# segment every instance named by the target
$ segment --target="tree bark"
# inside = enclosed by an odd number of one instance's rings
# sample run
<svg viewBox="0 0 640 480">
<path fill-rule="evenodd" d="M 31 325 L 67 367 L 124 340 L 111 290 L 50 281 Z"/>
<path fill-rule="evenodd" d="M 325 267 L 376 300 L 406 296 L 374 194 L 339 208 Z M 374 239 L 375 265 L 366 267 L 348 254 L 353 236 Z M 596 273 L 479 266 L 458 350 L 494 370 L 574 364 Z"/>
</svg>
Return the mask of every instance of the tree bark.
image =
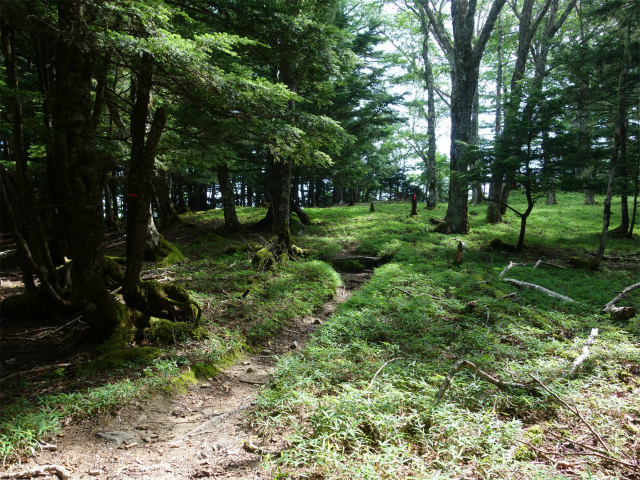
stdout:
<svg viewBox="0 0 640 480">
<path fill-rule="evenodd" d="M 153 56 L 144 52 L 136 77 L 135 101 L 131 117 L 131 134 L 132 142 L 128 184 L 126 262 L 126 269 L 123 284 L 123 296 L 127 305 L 142 311 L 146 310 L 147 306 L 139 291 L 141 269 L 143 264 L 144 252 L 148 234 L 151 211 L 153 168 L 158 147 L 167 117 L 164 107 L 156 108 L 151 126 L 146 136 L 154 63 Z"/>
<path fill-rule="evenodd" d="M 218 175 L 218 183 L 219 183 L 222 196 L 223 211 L 225 224 L 224 225 L 225 231 L 230 233 L 237 232 L 240 228 L 240 224 L 237 217 L 233 188 L 229 175 L 229 170 L 227 164 L 220 164 L 217 169 Z"/>
<path fill-rule="evenodd" d="M 121 306 L 109 293 L 105 285 L 103 276 L 104 264 L 103 244 L 104 236 L 104 224 L 102 216 L 102 167 L 99 163 L 95 148 L 95 127 L 92 108 L 92 59 L 80 46 L 84 36 L 83 3 L 70 1 L 57 3 L 59 36 L 56 43 L 56 75 L 53 119 L 55 133 L 54 140 L 54 153 L 51 160 L 56 179 L 60 216 L 67 231 L 73 260 L 71 270 L 73 303 L 79 309 L 90 328 L 92 340 L 98 342 L 107 338 L 118 323 Z"/>
<path fill-rule="evenodd" d="M 615 127 L 614 142 L 610 165 L 610 173 L 606 195 L 604 203 L 603 226 L 600 238 L 599 248 L 595 258 L 590 265 L 592 269 L 597 269 L 601 264 L 604 254 L 611 214 L 611 201 L 615 177 L 615 173 L 622 139 L 626 134 L 625 130 L 626 124 L 626 107 L 625 88 L 628 71 L 628 61 L 630 26 L 629 20 L 627 20 L 627 28 L 625 42 L 625 52 L 619 77 L 618 92 L 618 105 L 615 120 Z"/>
<path fill-rule="evenodd" d="M 474 23 L 477 1 L 455 0 L 451 1 L 451 19 L 453 30 L 453 41 L 446 35 L 444 26 L 441 20 L 436 18 L 427 0 L 419 0 L 428 16 L 431 24 L 431 29 L 447 57 L 451 68 L 452 97 L 451 102 L 451 130 L 449 203 L 445 219 L 445 233 L 467 234 L 469 229 L 468 214 L 468 182 L 464 177 L 468 168 L 467 148 L 473 141 L 473 101 L 478 87 L 479 67 L 485 48 L 498 16 L 506 0 L 494 0 L 489 11 L 481 31 L 474 44 Z"/>
</svg>

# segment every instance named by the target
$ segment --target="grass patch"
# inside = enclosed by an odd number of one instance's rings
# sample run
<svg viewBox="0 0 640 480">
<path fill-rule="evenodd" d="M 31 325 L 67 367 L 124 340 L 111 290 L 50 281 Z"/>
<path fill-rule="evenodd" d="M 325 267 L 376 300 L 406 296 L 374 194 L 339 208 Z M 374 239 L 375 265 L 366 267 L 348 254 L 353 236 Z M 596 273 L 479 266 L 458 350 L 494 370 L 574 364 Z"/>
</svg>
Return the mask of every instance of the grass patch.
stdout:
<svg viewBox="0 0 640 480">
<path fill-rule="evenodd" d="M 515 245 L 520 224 L 508 215 L 503 225 L 484 225 L 484 207 L 471 207 L 471 233 L 463 239 L 467 245 L 463 265 L 451 266 L 458 239 L 427 231 L 429 212 L 407 219 L 405 205 L 377 205 L 375 214 L 362 207 L 308 212 L 314 222 L 311 228 L 322 238 L 332 238 L 361 254 L 386 256 L 391 262 L 376 269 L 371 281 L 339 308 L 334 318 L 319 330 L 302 354 L 280 359 L 274 387 L 263 392 L 253 422 L 266 439 L 286 431 L 293 448 L 268 463 L 284 478 L 513 478 L 518 474 L 542 479 L 565 478 L 557 466 L 535 450 L 557 451 L 559 438 L 591 441 L 592 436 L 583 423 L 545 391 L 500 390 L 465 370 L 456 375 L 442 402 L 433 399 L 451 365 L 463 358 L 505 381 L 531 382 L 531 374 L 541 379 L 570 403 L 574 402 L 593 427 L 607 440 L 614 459 L 637 454 L 633 427 L 640 419 L 635 400 L 640 392 L 640 350 L 637 345 L 638 321 L 619 322 L 598 314 L 600 308 L 627 285 L 637 282 L 637 263 L 609 263 L 596 273 L 573 268 L 564 260 L 573 255 L 587 256 L 596 248 L 601 219 L 600 210 L 578 204 L 579 195 L 562 195 L 560 206 L 536 208 L 529 221 L 526 248 L 521 254 L 486 247 L 494 237 Z M 576 477 L 617 478 L 629 472 L 619 465 L 591 456 L 585 464 L 568 455 L 557 459 L 569 462 Z M 528 265 L 511 269 L 507 276 L 537 284 L 576 299 L 575 304 L 563 303 L 534 290 L 519 290 L 497 278 L 510 260 Z M 601 331 L 578 375 L 568 379 L 558 379 L 579 355 L 592 327 Z M 608 250 L 613 256 L 638 250 L 626 239 L 609 239 Z M 539 259 L 568 267 L 532 266 Z M 515 302 L 503 295 L 516 291 L 519 300 Z M 640 306 L 638 292 L 627 301 Z M 320 223 L 315 215 L 334 218 Z M 326 243 L 318 242 L 319 256 Z M 466 307 L 473 300 L 476 308 Z"/>
</svg>

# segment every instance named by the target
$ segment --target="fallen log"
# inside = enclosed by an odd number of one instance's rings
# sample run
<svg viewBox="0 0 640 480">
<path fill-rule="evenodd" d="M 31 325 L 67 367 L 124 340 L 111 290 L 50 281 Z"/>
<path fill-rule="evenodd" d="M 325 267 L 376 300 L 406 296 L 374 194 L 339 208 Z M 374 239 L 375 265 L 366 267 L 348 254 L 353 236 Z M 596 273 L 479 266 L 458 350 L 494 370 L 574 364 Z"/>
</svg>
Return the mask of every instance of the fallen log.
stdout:
<svg viewBox="0 0 640 480">
<path fill-rule="evenodd" d="M 606 314 L 611 314 L 612 318 L 623 319 L 629 319 L 635 316 L 636 312 L 634 307 L 630 306 L 626 307 L 617 307 L 616 304 L 621 300 L 626 297 L 626 294 L 636 289 L 640 288 L 640 283 L 637 283 L 626 288 L 618 295 L 614 299 L 609 302 L 602 308 L 601 313 Z"/>
</svg>

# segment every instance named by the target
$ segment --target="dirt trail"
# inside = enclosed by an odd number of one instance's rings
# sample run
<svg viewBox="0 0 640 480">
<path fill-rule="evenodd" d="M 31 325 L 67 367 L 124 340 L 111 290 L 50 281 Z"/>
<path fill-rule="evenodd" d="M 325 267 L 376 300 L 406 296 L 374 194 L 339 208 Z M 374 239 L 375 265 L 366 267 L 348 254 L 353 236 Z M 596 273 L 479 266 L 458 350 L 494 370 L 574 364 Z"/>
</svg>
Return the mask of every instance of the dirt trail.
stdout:
<svg viewBox="0 0 640 480">
<path fill-rule="evenodd" d="M 245 419 L 252 410 L 260 388 L 269 381 L 276 364 L 275 355 L 295 354 L 303 349 L 311 333 L 332 316 L 337 305 L 343 302 L 370 277 L 371 272 L 342 274 L 345 287 L 339 289 L 334 299 L 313 315 L 298 320 L 276 338 L 259 354 L 246 357 L 206 383 L 194 385 L 184 394 L 169 396 L 160 394 L 148 400 L 132 402 L 112 415 L 100 415 L 66 427 L 62 435 L 51 441 L 56 450 L 38 452 L 28 463 L 12 466 L 0 476 L 27 471 L 46 465 L 62 466 L 71 473 L 70 480 L 91 479 L 117 480 L 138 479 L 183 479 L 206 478 L 245 479 L 267 479 L 273 476 L 262 468 L 260 457 L 244 448 L 247 441 L 267 451 L 282 448 L 284 439 L 272 438 L 265 446 L 247 426 Z M 37 476 L 40 479 L 50 480 L 61 478 L 54 473 Z M 111 432 L 120 432 L 120 437 L 110 440 L 103 438 Z"/>
</svg>

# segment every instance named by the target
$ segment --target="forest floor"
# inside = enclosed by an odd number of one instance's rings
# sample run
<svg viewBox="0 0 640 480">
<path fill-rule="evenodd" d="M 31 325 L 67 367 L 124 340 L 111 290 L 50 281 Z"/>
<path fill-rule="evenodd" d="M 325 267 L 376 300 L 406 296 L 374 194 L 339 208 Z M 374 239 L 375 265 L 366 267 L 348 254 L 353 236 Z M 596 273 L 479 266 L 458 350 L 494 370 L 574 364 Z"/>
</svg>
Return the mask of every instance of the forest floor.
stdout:
<svg viewBox="0 0 640 480">
<path fill-rule="evenodd" d="M 485 225 L 482 206 L 470 208 L 471 231 L 465 238 L 464 261 L 454 265 L 459 238 L 432 232 L 432 223 L 444 210 L 410 216 L 408 203 L 380 203 L 372 213 L 367 205 L 345 208 L 307 209 L 313 225 L 296 228 L 295 243 L 309 252 L 305 259 L 262 270 L 250 264 L 252 253 L 266 235 L 247 229 L 235 236 L 222 235 L 220 211 L 186 215 L 184 227 L 164 233 L 184 253 L 185 260 L 170 266 L 148 264 L 143 277 L 183 285 L 203 308 L 204 338 L 171 331 L 169 342 L 145 330 L 144 338 L 115 351 L 92 351 L 81 344 L 86 327 L 77 317 L 57 318 L 49 314 L 0 319 L 0 478 L 18 478 L 18 474 L 51 480 L 69 472 L 71 479 L 267 478 L 318 479 L 436 478 L 441 479 L 640 479 L 640 319 L 617 320 L 599 310 L 625 288 L 639 281 L 638 239 L 609 238 L 606 261 L 597 272 L 580 267 L 593 256 L 601 225 L 601 207 L 585 206 L 579 195 L 565 194 L 560 206 L 538 206 L 532 216 L 523 253 L 489 247 L 495 237 L 513 245 L 518 233 L 518 220 L 510 213 L 500 225 Z M 502 388 L 467 370 L 457 372 L 440 400 L 436 399 L 449 370 L 464 359 L 495 378 L 518 383 L 526 388 Z M 20 274 L 3 255 L 0 273 L 2 300 L 22 291 Z M 539 285 L 576 300 L 566 303 L 537 290 L 516 288 L 510 279 Z M 123 255 L 123 231 L 108 233 L 105 244 L 110 255 Z M 240 208 L 241 223 L 247 226 L 264 216 L 264 209 Z M 619 302 L 640 309 L 639 288 Z M 0 251 L 11 251 L 10 238 L 0 236 Z M 363 260 L 377 258 L 376 270 L 366 270 Z M 586 347 L 589 354 L 572 370 Z"/>
<path fill-rule="evenodd" d="M 187 384 L 185 392 L 159 392 L 150 398 L 133 400 L 115 411 L 107 412 L 76 422 L 70 422 L 31 457 L 5 468 L 0 467 L 0 478 L 40 478 L 44 480 L 57 480 L 70 474 L 70 480 L 91 479 L 192 479 L 196 478 L 271 479 L 274 474 L 263 467 L 261 458 L 289 447 L 285 435 L 271 434 L 268 439 L 261 438 L 249 420 L 260 390 L 269 383 L 279 358 L 285 355 L 297 355 L 304 349 L 311 333 L 331 318 L 337 305 L 345 301 L 372 276 L 372 269 L 357 273 L 341 272 L 343 286 L 338 288 L 333 298 L 312 314 L 295 319 L 281 332 L 270 339 L 259 353 L 240 356 L 229 366 L 203 383 Z M 4 328 L 0 340 L 5 376 L 40 365 L 63 364 L 77 364 L 89 359 L 92 354 L 77 343 L 86 328 L 79 324 L 62 330 L 57 318 L 20 320 L 19 328 Z M 18 270 L 4 270 L 0 300 L 25 291 Z M 171 240 L 185 243 L 206 233 L 200 229 L 170 234 Z M 65 386 L 48 383 L 38 394 L 43 394 Z M 122 233 L 110 235 L 111 246 L 118 246 L 122 238 Z M 3 251 L 11 250 L 11 239 L 3 237 Z"/>
</svg>

